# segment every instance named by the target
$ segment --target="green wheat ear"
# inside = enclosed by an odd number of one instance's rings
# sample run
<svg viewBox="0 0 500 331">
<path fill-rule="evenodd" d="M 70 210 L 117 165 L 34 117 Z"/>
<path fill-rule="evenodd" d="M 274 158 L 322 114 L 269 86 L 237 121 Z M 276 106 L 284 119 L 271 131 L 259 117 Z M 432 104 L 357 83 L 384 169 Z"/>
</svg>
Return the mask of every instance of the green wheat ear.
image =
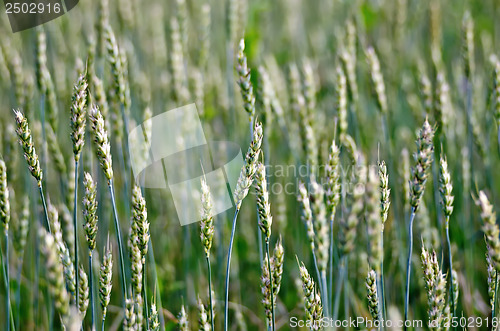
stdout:
<svg viewBox="0 0 500 331">
<path fill-rule="evenodd" d="M 374 270 L 370 270 L 366 278 L 365 284 L 367 291 L 368 307 L 371 315 L 374 320 L 378 320 L 380 316 L 379 309 L 379 302 L 377 290 L 377 278 L 376 274 Z"/>
</svg>

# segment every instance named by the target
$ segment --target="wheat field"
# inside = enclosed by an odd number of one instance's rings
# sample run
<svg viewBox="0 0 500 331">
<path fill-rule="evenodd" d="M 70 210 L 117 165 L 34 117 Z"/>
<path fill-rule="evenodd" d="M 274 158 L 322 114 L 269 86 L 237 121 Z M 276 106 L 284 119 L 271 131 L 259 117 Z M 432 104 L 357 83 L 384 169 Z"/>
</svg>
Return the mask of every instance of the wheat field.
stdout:
<svg viewBox="0 0 500 331">
<path fill-rule="evenodd" d="M 1 226 L 0 324 L 2 330 L 478 330 L 496 330 L 499 316 L 500 233 L 496 214 L 500 200 L 500 5 L 498 1 L 332 0 L 149 0 L 82 1 L 65 15 L 29 30 L 12 33 L 7 14 L 0 14 L 0 214 Z M 163 169 L 194 168 L 200 173 L 192 190 L 185 186 L 175 192 L 171 175 L 163 188 L 154 187 L 135 172 L 136 155 L 149 161 L 154 143 L 168 148 L 188 144 L 191 138 L 173 127 L 158 125 L 161 114 L 194 103 L 206 140 L 231 142 L 241 149 L 242 160 L 226 193 L 232 207 L 221 212 L 218 192 L 202 164 L 178 162 Z M 197 200 L 181 209 L 177 194 Z M 155 139 L 155 130 L 172 130 L 168 139 Z M 139 142 L 133 140 L 134 127 L 145 131 Z M 197 221 L 181 226 L 187 212 Z M 220 144 L 221 156 L 229 144 Z"/>
</svg>

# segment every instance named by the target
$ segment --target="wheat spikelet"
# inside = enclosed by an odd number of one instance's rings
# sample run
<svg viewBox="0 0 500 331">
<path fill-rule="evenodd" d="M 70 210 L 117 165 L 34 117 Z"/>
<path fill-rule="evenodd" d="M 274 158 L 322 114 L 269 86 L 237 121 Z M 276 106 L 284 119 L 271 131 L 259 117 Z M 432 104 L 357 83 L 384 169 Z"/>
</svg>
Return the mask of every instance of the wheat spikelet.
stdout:
<svg viewBox="0 0 500 331">
<path fill-rule="evenodd" d="M 374 49 L 370 47 L 366 50 L 367 61 L 370 67 L 371 78 L 372 80 L 373 88 L 375 92 L 377 100 L 377 105 L 380 111 L 384 114 L 386 114 L 388 110 L 386 91 L 383 77 L 381 72 L 380 63 Z"/>
<path fill-rule="evenodd" d="M 106 319 L 107 309 L 110 301 L 112 285 L 112 276 L 113 264 L 112 253 L 110 243 L 108 238 L 105 251 L 103 255 L 103 260 L 100 268 L 99 285 L 99 297 L 103 314 L 103 319 Z"/>
<path fill-rule="evenodd" d="M 437 73 L 436 82 L 437 85 L 436 90 L 436 100 L 434 108 L 436 124 L 441 132 L 447 125 L 449 121 L 450 105 L 449 86 L 446 80 L 445 74 L 442 72 Z"/>
<path fill-rule="evenodd" d="M 319 185 L 315 180 L 311 180 L 311 186 L 312 208 L 314 220 L 313 225 L 314 225 L 315 237 L 316 241 L 318 265 L 321 272 L 325 272 L 328 264 L 330 241 L 329 229 L 330 231 L 329 223 L 327 219 L 324 198 L 324 191 L 321 185 Z"/>
<path fill-rule="evenodd" d="M 257 207 L 259 215 L 259 226 L 264 236 L 266 243 L 269 243 L 271 232 L 272 222 L 273 220 L 270 209 L 269 194 L 267 187 L 266 170 L 264 165 L 259 162 L 256 167 L 255 180 L 256 185 L 255 185 L 257 197 Z"/>
<path fill-rule="evenodd" d="M 340 54 L 340 58 L 342 62 L 346 72 L 350 95 L 353 101 L 357 102 L 359 95 L 357 82 L 356 75 L 356 64 L 357 56 L 356 39 L 357 41 L 356 32 L 356 27 L 351 19 L 346 21 L 346 27 L 344 39 L 345 44 L 343 49 Z"/>
<path fill-rule="evenodd" d="M 253 138 L 247 153 L 245 157 L 245 164 L 242 168 L 239 176 L 233 196 L 236 205 L 238 209 L 239 209 L 244 198 L 245 198 L 254 179 L 254 176 L 257 169 L 257 161 L 261 151 L 262 137 L 262 125 L 258 122 L 256 122 L 253 132 Z"/>
<path fill-rule="evenodd" d="M 83 320 L 86 314 L 88 306 L 89 306 L 89 295 L 88 278 L 82 266 L 80 266 L 79 269 L 79 283 L 78 296 L 79 294 L 78 308 L 80 312 L 80 315 L 82 319 Z"/>
<path fill-rule="evenodd" d="M 86 120 L 86 114 L 85 110 L 87 99 L 87 87 L 88 87 L 85 75 L 81 74 L 78 79 L 73 92 L 71 109 L 71 137 L 73 144 L 73 148 L 74 158 L 77 163 L 79 161 L 81 152 L 84 144 L 84 139 Z"/>
<path fill-rule="evenodd" d="M 135 331 L 137 327 L 137 321 L 134 302 L 132 299 L 126 299 L 125 306 L 125 317 L 123 321 L 123 330 L 126 331 Z"/>
<path fill-rule="evenodd" d="M 211 197 L 210 190 L 206 182 L 205 178 L 201 178 L 201 188 L 202 194 L 201 199 L 202 203 L 201 218 L 200 226 L 201 224 L 201 231 L 200 235 L 202 244 L 206 255 L 208 258 L 210 255 L 210 250 L 213 242 L 214 230 L 214 226 L 212 210 L 213 206 Z"/>
<path fill-rule="evenodd" d="M 389 187 L 389 177 L 387 171 L 387 167 L 384 161 L 380 161 L 379 166 L 378 174 L 380 181 L 380 208 L 382 223 L 382 231 L 384 231 L 385 222 L 387 221 L 388 217 L 389 208 L 391 203 L 390 200 L 390 194 L 391 190 Z"/>
<path fill-rule="evenodd" d="M 151 305 L 148 323 L 148 331 L 159 331 L 160 329 L 160 325 L 158 317 L 158 312 L 156 307 L 156 303 L 153 302 Z"/>
<path fill-rule="evenodd" d="M 5 234 L 8 234 L 9 228 L 10 214 L 9 190 L 7 184 L 7 168 L 5 162 L 0 158 L 0 219 Z"/>
<path fill-rule="evenodd" d="M 24 251 L 26 246 L 29 227 L 29 220 L 30 214 L 29 205 L 30 201 L 27 195 L 24 195 L 22 201 L 22 209 L 20 215 L 13 220 L 13 245 L 15 250 L 18 254 L 18 256 L 23 256 Z"/>
<path fill-rule="evenodd" d="M 420 70 L 420 74 L 419 81 L 421 98 L 423 99 L 423 103 L 425 114 L 425 116 L 429 116 L 432 112 L 434 103 L 433 100 L 432 85 L 430 80 L 426 73 L 422 70 Z"/>
<path fill-rule="evenodd" d="M 150 224 L 148 221 L 148 217 L 146 205 L 146 202 L 142 195 L 140 188 L 138 186 L 134 186 L 132 193 L 132 229 L 135 237 L 137 241 L 136 243 L 139 249 L 142 259 L 141 258 L 142 263 L 145 263 L 145 257 L 147 253 L 148 246 L 148 242 L 150 237 L 149 230 Z"/>
<path fill-rule="evenodd" d="M 189 326 L 187 313 L 183 304 L 181 307 L 181 310 L 178 316 L 178 326 L 180 331 L 188 331 L 190 330 Z"/>
<path fill-rule="evenodd" d="M 83 226 L 86 236 L 88 247 L 90 251 L 94 250 L 96 246 L 96 237 L 98 228 L 97 223 L 98 220 L 97 215 L 97 204 L 96 195 L 97 191 L 96 186 L 94 182 L 90 173 L 84 172 L 84 178 L 83 183 L 84 187 L 83 210 L 84 221 Z"/>
<path fill-rule="evenodd" d="M 423 195 L 428 175 L 428 170 L 432 162 L 433 146 L 433 137 L 434 133 L 428 121 L 426 119 L 419 133 L 417 140 L 417 151 L 414 155 L 414 157 L 416 164 L 412 172 L 413 178 L 410 185 L 411 187 L 411 196 L 410 203 L 415 212 L 417 210 Z"/>
<path fill-rule="evenodd" d="M 16 116 L 17 127 L 16 131 L 18 135 L 20 143 L 23 149 L 25 158 L 27 162 L 30 171 L 32 175 L 36 180 L 39 187 L 41 187 L 43 175 L 38 156 L 35 149 L 31 132 L 28 125 L 28 121 L 20 110 L 14 110 L 15 118 Z"/>
<path fill-rule="evenodd" d="M 440 157 L 440 173 L 439 184 L 440 184 L 439 188 L 441 195 L 442 204 L 444 213 L 446 217 L 450 217 L 453 211 L 453 207 L 454 197 L 452 194 L 453 187 L 451 181 L 451 176 L 448 170 L 448 165 L 447 161 L 445 157 Z"/>
<path fill-rule="evenodd" d="M 494 64 L 493 85 L 493 89 L 492 93 L 494 109 L 494 115 L 497 123 L 497 127 L 499 131 L 500 129 L 500 61 L 497 59 Z"/>
<path fill-rule="evenodd" d="M 172 75 L 174 86 L 174 90 L 175 100 L 179 103 L 186 103 L 189 99 L 189 92 L 187 88 L 187 81 L 184 68 L 184 51 L 182 43 L 182 38 L 178 20 L 175 16 L 170 22 L 171 40 L 171 67 Z"/>
<path fill-rule="evenodd" d="M 64 282 L 63 267 L 59 260 L 55 241 L 53 236 L 42 227 L 39 227 L 38 232 L 42 243 L 41 246 L 41 251 L 44 257 L 46 273 L 49 286 L 49 290 L 54 300 L 54 304 L 57 311 L 63 319 L 68 315 L 70 306 L 69 297 Z"/>
<path fill-rule="evenodd" d="M 449 313 L 449 307 L 446 306 L 446 280 L 439 267 L 435 251 L 431 255 L 423 245 L 421 256 L 422 266 L 428 294 L 428 311 L 430 324 L 429 327 L 432 330 L 442 330 L 442 324 L 445 320 L 445 318 Z"/>
<path fill-rule="evenodd" d="M 337 66 L 336 71 L 336 83 L 335 87 L 336 97 L 336 109 L 338 118 L 339 134 L 339 140 L 341 143 L 345 140 L 345 136 L 348 130 L 347 105 L 347 87 L 346 78 L 343 69 L 339 66 Z"/>
<path fill-rule="evenodd" d="M 493 262 L 495 268 L 499 273 L 500 269 L 500 231 L 498 226 L 496 222 L 496 214 L 493 210 L 493 207 L 490 203 L 484 191 L 480 191 L 477 199 L 476 200 L 476 205 L 478 205 L 481 211 L 480 216 L 483 222 L 482 229 L 485 235 L 486 241 L 489 247 L 489 251 L 488 252 Z"/>
<path fill-rule="evenodd" d="M 200 298 L 198 296 L 197 302 L 199 311 L 198 318 L 199 326 L 198 330 L 201 331 L 209 331 L 212 329 L 211 328 L 208 315 L 204 305 Z"/>
<path fill-rule="evenodd" d="M 371 315 L 374 320 L 378 320 L 380 315 L 379 310 L 379 300 L 377 290 L 377 284 L 376 280 L 377 278 L 376 274 L 374 270 L 370 270 L 366 278 L 365 284 L 367 291 L 368 307 Z"/>
<path fill-rule="evenodd" d="M 465 11 L 462 22 L 463 39 L 462 42 L 463 52 L 464 68 L 464 72 L 467 79 L 470 81 L 474 71 L 474 23 L 471 16 L 469 11 Z"/>
<path fill-rule="evenodd" d="M 301 181 L 299 184 L 299 195 L 298 199 L 301 203 L 303 212 L 302 213 L 302 219 L 306 225 L 307 233 L 307 237 L 308 237 L 311 250 L 315 250 L 315 234 L 313 224 L 312 212 L 310 204 L 310 200 L 309 195 L 305 186 Z"/>
<path fill-rule="evenodd" d="M 311 330 L 317 330 L 321 329 L 320 322 L 323 316 L 323 308 L 321 302 L 321 297 L 316 291 L 315 287 L 315 283 L 304 264 L 299 262 L 297 258 L 297 262 L 299 265 L 299 269 L 302 283 L 302 287 L 304 294 L 304 301 L 306 317 L 312 324 Z"/>
<path fill-rule="evenodd" d="M 253 86 L 250 80 L 251 78 L 251 72 L 247 65 L 247 58 L 244 52 L 245 50 L 245 43 L 242 38 L 239 43 L 239 47 L 237 57 L 237 64 L 236 69 L 239 77 L 238 81 L 238 85 L 240 86 L 243 102 L 244 108 L 248 115 L 251 121 L 255 116 L 255 98 L 253 90 Z"/>
<path fill-rule="evenodd" d="M 496 301 L 495 291 L 497 276 L 497 271 L 494 266 L 493 262 L 489 254 L 490 248 L 488 244 L 486 244 L 487 252 L 485 253 L 487 264 L 487 270 L 488 276 L 487 280 L 488 288 L 488 293 L 490 300 L 490 305 L 493 312 L 494 307 L 495 299 Z"/>
<path fill-rule="evenodd" d="M 104 119 L 98 107 L 94 105 L 90 110 L 90 119 L 92 123 L 92 131 L 94 136 L 94 140 L 96 144 L 96 154 L 106 178 L 107 178 L 108 182 L 112 180 L 113 176 L 112 162 L 109 139 L 108 138 L 108 134 L 105 127 Z"/>
</svg>

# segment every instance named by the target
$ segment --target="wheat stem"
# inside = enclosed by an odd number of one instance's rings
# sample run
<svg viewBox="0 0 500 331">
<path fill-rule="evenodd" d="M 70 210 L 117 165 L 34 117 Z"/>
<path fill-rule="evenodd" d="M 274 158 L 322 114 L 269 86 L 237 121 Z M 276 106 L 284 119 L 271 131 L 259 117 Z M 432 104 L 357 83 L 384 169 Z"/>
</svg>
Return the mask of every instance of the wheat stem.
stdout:
<svg viewBox="0 0 500 331">
<path fill-rule="evenodd" d="M 269 273 L 270 289 L 271 306 L 272 320 L 272 331 L 275 331 L 275 312 L 274 305 L 275 307 L 274 300 L 274 290 L 273 275 L 270 258 L 269 240 L 266 240 L 266 244 L 267 260 Z"/>
<path fill-rule="evenodd" d="M 225 305 L 224 326 L 224 330 L 227 331 L 228 329 L 228 307 L 229 287 L 230 265 L 231 260 L 231 256 L 236 226 L 237 217 L 240 209 L 238 206 L 235 211 L 232 224 L 232 228 L 228 252 L 226 269 L 225 284 Z"/>
<path fill-rule="evenodd" d="M 447 247 L 448 245 L 449 262 L 450 284 L 451 295 L 452 313 L 453 311 L 452 317 L 455 316 L 456 308 L 454 302 L 454 297 L 453 278 L 453 274 L 452 270 L 453 270 L 452 258 L 451 245 L 449 233 L 449 216 L 446 216 L 446 225 L 445 229 L 446 231 Z"/>
<path fill-rule="evenodd" d="M 496 315 L 497 309 L 497 300 L 498 282 L 498 272 L 496 273 L 495 286 L 495 291 L 494 302 L 492 314 L 492 317 L 493 319 Z"/>
<path fill-rule="evenodd" d="M 10 303 L 10 287 L 9 266 L 9 257 L 8 230 L 6 230 L 5 233 L 5 256 L 4 263 L 6 271 L 5 271 L 6 293 L 6 321 L 6 330 L 9 331 L 10 329 L 10 317 L 9 319 L 11 306 Z"/>
<path fill-rule="evenodd" d="M 412 206 L 412 212 L 410 217 L 409 230 L 409 245 L 407 261 L 406 280 L 405 306 L 405 325 L 404 330 L 407 330 L 406 323 L 408 319 L 409 296 L 410 279 L 411 273 L 411 258 L 413 246 L 413 224 L 416 212 L 416 208 Z"/>
<path fill-rule="evenodd" d="M 143 276 L 142 278 L 143 284 L 143 289 L 142 289 L 144 301 L 145 318 L 146 322 L 149 321 L 149 311 L 147 302 L 148 300 L 146 288 L 147 284 L 146 265 L 145 258 L 143 258 L 143 268 L 142 272 Z"/>
<path fill-rule="evenodd" d="M 91 331 L 95 330 L 95 324 L 94 326 L 95 316 L 94 300 L 93 279 L 93 252 L 91 249 L 89 252 L 89 285 L 91 313 Z"/>
<path fill-rule="evenodd" d="M 382 254 L 380 266 L 380 294 L 381 308 L 383 319 L 384 321 L 387 318 L 386 313 L 385 291 L 384 280 L 384 253 L 383 255 L 384 249 L 384 232 L 382 229 L 381 236 L 381 248 Z"/>
<path fill-rule="evenodd" d="M 78 241 L 77 213 L 78 179 L 78 167 L 79 161 L 75 160 L 75 180 L 74 187 L 75 185 L 74 196 L 73 216 L 74 238 L 74 245 L 75 261 L 74 265 L 76 290 L 79 288 L 79 274 L 78 269 L 79 271 L 78 246 Z M 76 308 L 78 306 L 79 302 L 79 296 L 75 295 Z"/>
<path fill-rule="evenodd" d="M 8 284 L 8 279 L 7 279 L 5 263 L 3 255 L 4 254 L 0 252 L 0 263 L 2 266 L 2 274 L 4 282 L 5 287 L 7 288 Z M 15 331 L 14 317 L 13 316 L 12 310 L 10 306 L 10 300 L 7 306 L 8 306 L 9 311 L 9 322 L 7 322 L 7 326 L 10 327 L 11 327 L 12 331 Z M 10 321 L 10 325 L 9 323 Z"/>
<path fill-rule="evenodd" d="M 338 274 L 336 286 L 335 299 L 334 307 L 333 312 L 333 322 L 337 321 L 340 302 L 340 296 L 345 270 L 345 265 L 347 257 L 345 254 L 341 259 L 340 267 L 338 270 Z"/>
<path fill-rule="evenodd" d="M 212 331 L 214 331 L 215 330 L 214 325 L 213 304 L 212 291 L 212 284 L 211 269 L 211 265 L 209 256 L 207 253 L 206 257 L 208 273 L 209 289 L 209 301 L 210 313 L 211 327 Z"/>
<path fill-rule="evenodd" d="M 126 289 L 127 289 L 125 277 L 126 277 L 124 265 L 124 259 L 122 241 L 120 226 L 119 222 L 118 217 L 115 199 L 114 190 L 113 179 L 111 178 L 108 182 L 108 187 L 110 194 L 112 203 L 114 218 L 115 227 L 119 252 L 120 272 L 121 285 L 122 289 L 122 294 L 124 299 L 123 304 L 124 305 L 127 298 Z"/>
<path fill-rule="evenodd" d="M 40 182 L 38 187 L 41 198 L 45 216 L 46 223 L 46 227 L 49 233 L 51 233 L 51 231 L 49 219 L 45 199 L 41 182 Z"/>
</svg>

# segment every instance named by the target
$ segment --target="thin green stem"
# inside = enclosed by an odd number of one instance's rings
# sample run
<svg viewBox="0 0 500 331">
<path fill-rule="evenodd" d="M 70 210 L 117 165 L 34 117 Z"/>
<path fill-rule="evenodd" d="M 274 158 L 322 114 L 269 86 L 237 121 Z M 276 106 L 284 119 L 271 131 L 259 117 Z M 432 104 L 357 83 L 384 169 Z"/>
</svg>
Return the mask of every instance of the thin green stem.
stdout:
<svg viewBox="0 0 500 331">
<path fill-rule="evenodd" d="M 333 311 L 333 322 L 337 321 L 340 302 L 340 295 L 342 287 L 342 283 L 344 278 L 345 265 L 347 256 L 345 255 L 341 257 L 340 267 L 338 270 L 338 275 L 337 279 L 335 295 L 335 299 Z"/>
<path fill-rule="evenodd" d="M 49 233 L 52 233 L 51 230 L 48 214 L 47 209 L 46 203 L 41 182 L 38 185 L 39 190 L 41 198 L 45 216 L 46 223 L 46 227 Z"/>
<path fill-rule="evenodd" d="M 333 256 L 334 238 L 333 225 L 334 227 L 333 221 L 334 223 L 334 213 L 333 211 L 330 221 L 330 246 L 329 267 L 329 284 L 328 288 L 331 289 L 327 292 L 329 292 L 328 296 L 330 297 L 328 299 L 331 307 L 332 304 L 333 294 Z M 329 311 L 331 317 L 332 313 L 333 312 Z"/>
<path fill-rule="evenodd" d="M 120 274 L 121 281 L 122 293 L 124 299 L 123 304 L 124 305 L 127 298 L 126 289 L 127 289 L 125 277 L 126 277 L 124 265 L 124 259 L 122 241 L 120 226 L 118 218 L 114 192 L 113 179 L 110 179 L 108 185 L 112 203 L 114 218 L 115 227 L 119 252 Z"/>
<path fill-rule="evenodd" d="M 274 298 L 274 286 L 273 279 L 272 274 L 273 276 L 270 259 L 269 239 L 266 239 L 266 243 L 267 259 L 268 267 L 270 282 L 271 305 L 272 321 L 271 319 L 272 325 L 272 331 L 275 331 L 275 319 Z"/>
<path fill-rule="evenodd" d="M 149 319 L 149 311 L 147 301 L 148 301 L 147 292 L 147 284 L 146 265 L 146 261 L 144 256 L 142 261 L 143 265 L 143 269 L 142 271 L 143 275 L 142 280 L 143 278 L 143 289 L 142 287 L 144 302 L 144 308 L 145 312 L 146 322 L 147 323 Z"/>
<path fill-rule="evenodd" d="M 9 331 L 10 329 L 10 318 L 8 318 L 10 315 L 10 307 L 11 309 L 10 300 L 10 286 L 9 265 L 9 244 L 8 240 L 9 236 L 8 234 L 8 230 L 6 228 L 5 233 L 5 257 L 4 262 L 5 268 L 6 296 L 6 317 L 7 315 L 6 324 L 6 330 Z"/>
<path fill-rule="evenodd" d="M 105 329 L 105 316 L 103 316 L 101 326 L 101 331 L 104 331 Z"/>
<path fill-rule="evenodd" d="M 446 232 L 446 236 L 448 249 L 449 259 L 449 266 L 450 280 L 451 300 L 450 299 L 452 306 L 452 317 L 455 316 L 456 309 L 455 304 L 454 296 L 453 275 L 453 265 L 452 260 L 451 243 L 449 233 L 449 216 L 446 216 L 446 229 L 445 227 Z"/>
<path fill-rule="evenodd" d="M 317 277 L 318 284 L 323 302 L 324 300 L 324 296 L 323 285 L 321 275 L 318 267 L 317 260 L 315 252 L 315 249 L 312 249 L 313 261 Z"/>
<path fill-rule="evenodd" d="M 209 304 L 210 314 L 211 326 L 211 330 L 213 331 L 215 330 L 214 325 L 213 306 L 212 301 L 213 303 L 212 292 L 212 287 L 211 282 L 212 284 L 211 275 L 211 267 L 210 258 L 208 254 L 207 253 L 206 257 L 208 273 L 209 289 Z"/>
<path fill-rule="evenodd" d="M 9 282 L 7 274 L 5 261 L 4 258 L 3 253 L 0 248 L 0 263 L 2 266 L 2 274 L 4 282 L 4 286 L 8 289 L 9 287 Z M 10 326 L 11 327 L 13 331 L 15 331 L 14 317 L 13 316 L 12 310 L 10 306 L 10 299 L 7 303 L 7 308 L 9 313 L 8 317 L 10 323 L 11 324 L 7 323 L 7 330 Z M 9 293 L 9 289 L 8 291 L 7 289 L 7 294 Z M 8 252 L 7 255 L 5 256 L 8 256 Z"/>
<path fill-rule="evenodd" d="M 25 252 L 21 252 L 21 257 L 19 262 L 19 266 L 17 272 L 17 280 L 16 301 L 16 314 L 15 325 L 19 325 L 20 319 L 20 303 L 21 293 L 20 295 L 21 289 L 21 276 L 23 263 L 24 257 L 23 259 L 24 253 Z"/>
<path fill-rule="evenodd" d="M 409 245 L 407 261 L 406 279 L 406 283 L 405 306 L 405 323 L 404 330 L 407 330 L 406 323 L 408 319 L 409 296 L 410 279 L 411 273 L 411 260 L 413 245 L 413 222 L 415 217 L 416 211 L 415 207 L 412 207 L 412 211 L 410 219 L 409 228 Z"/>
<path fill-rule="evenodd" d="M 95 313 L 93 295 L 94 292 L 93 287 L 93 251 L 89 251 L 89 284 L 91 313 L 91 331 L 95 330 L 95 324 L 94 326 L 95 317 Z"/>
<path fill-rule="evenodd" d="M 75 180 L 74 187 L 75 185 L 74 194 L 73 219 L 74 237 L 74 249 L 75 259 L 74 266 L 75 274 L 76 288 L 78 293 L 79 285 L 79 264 L 78 259 L 79 261 L 78 255 L 79 257 L 78 250 L 78 240 L 77 211 L 78 186 L 78 167 L 79 161 L 75 160 Z M 79 296 L 76 293 L 75 297 L 76 307 L 78 307 Z"/>
<path fill-rule="evenodd" d="M 230 265 L 231 259 L 231 255 L 233 246 L 234 238 L 236 227 L 237 217 L 240 209 L 237 205 L 234 215 L 232 224 L 232 228 L 229 246 L 228 250 L 226 270 L 225 283 L 225 305 L 224 326 L 224 330 L 227 331 L 228 329 L 228 309 L 229 287 Z"/>
<path fill-rule="evenodd" d="M 383 293 L 382 286 L 383 288 L 382 272 L 378 275 L 377 276 L 377 287 L 381 294 L 379 297 L 379 303 L 380 307 L 379 311 L 379 315 L 378 317 L 380 322 L 382 322 L 382 320 L 385 320 L 383 309 Z M 379 330 L 383 330 L 382 323 L 379 323 Z"/>
<path fill-rule="evenodd" d="M 492 318 L 494 318 L 496 317 L 497 309 L 497 301 L 498 283 L 498 272 L 496 272 L 495 281 L 495 286 L 494 301 L 492 313 Z"/>
<path fill-rule="evenodd" d="M 323 288 L 323 294 L 322 292 L 323 298 L 323 302 L 325 314 L 327 317 L 329 314 L 329 304 L 328 293 L 326 275 L 326 270 L 322 270 L 321 273 L 321 280 Z"/>
<path fill-rule="evenodd" d="M 382 229 L 381 234 L 381 242 L 382 250 L 381 248 L 382 255 L 380 269 L 380 297 L 382 312 L 383 319 L 386 320 L 387 316 L 386 315 L 386 307 L 385 296 L 384 275 L 384 232 Z"/>
</svg>

